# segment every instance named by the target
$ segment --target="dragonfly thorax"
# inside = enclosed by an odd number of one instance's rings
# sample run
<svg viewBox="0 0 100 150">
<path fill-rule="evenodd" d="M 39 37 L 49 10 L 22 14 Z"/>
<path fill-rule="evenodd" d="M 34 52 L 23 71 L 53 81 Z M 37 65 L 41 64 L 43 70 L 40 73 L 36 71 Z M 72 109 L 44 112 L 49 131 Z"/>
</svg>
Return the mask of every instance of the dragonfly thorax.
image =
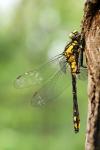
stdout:
<svg viewBox="0 0 100 150">
<path fill-rule="evenodd" d="M 75 41 L 71 41 L 71 43 L 65 47 L 64 53 L 64 57 L 65 56 L 67 61 L 71 68 L 71 72 L 73 73 L 77 73 L 78 67 L 78 62 L 77 64 L 79 55 L 79 51 L 78 48 L 79 50 L 79 45 L 78 41 L 74 40 Z"/>
</svg>

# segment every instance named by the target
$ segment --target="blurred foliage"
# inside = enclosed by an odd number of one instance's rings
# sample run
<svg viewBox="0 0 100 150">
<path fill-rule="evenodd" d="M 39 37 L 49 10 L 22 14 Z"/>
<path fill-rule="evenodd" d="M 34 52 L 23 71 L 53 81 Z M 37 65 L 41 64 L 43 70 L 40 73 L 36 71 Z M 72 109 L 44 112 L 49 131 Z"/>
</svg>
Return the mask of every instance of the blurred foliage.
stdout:
<svg viewBox="0 0 100 150">
<path fill-rule="evenodd" d="M 49 105 L 44 108 L 36 108 L 32 107 L 30 101 L 33 91 L 33 87 L 18 90 L 13 87 L 13 82 L 18 75 L 35 67 L 36 67 L 45 61 L 50 57 L 55 56 L 55 54 L 59 53 L 59 50 L 63 51 L 65 45 L 68 40 L 68 34 L 74 29 L 80 30 L 80 26 L 82 17 L 83 7 L 83 0 L 76 2 L 73 0 L 68 1 L 62 0 L 63 1 L 57 0 L 20 0 L 20 2 L 14 9 L 11 15 L 9 15 L 9 21 L 6 21 L 6 18 L 0 15 L 1 20 L 0 29 L 0 66 L 1 70 L 0 75 L 0 115 L 0 150 L 60 150 L 79 150 L 84 149 L 85 132 L 86 124 L 87 97 L 85 96 L 87 92 L 86 90 L 87 82 L 83 81 L 79 81 L 78 86 L 78 93 L 79 105 L 81 120 L 81 126 L 80 133 L 76 135 L 73 131 L 72 114 L 72 104 L 71 85 L 64 94 L 59 97 L 60 101 L 53 102 Z"/>
</svg>

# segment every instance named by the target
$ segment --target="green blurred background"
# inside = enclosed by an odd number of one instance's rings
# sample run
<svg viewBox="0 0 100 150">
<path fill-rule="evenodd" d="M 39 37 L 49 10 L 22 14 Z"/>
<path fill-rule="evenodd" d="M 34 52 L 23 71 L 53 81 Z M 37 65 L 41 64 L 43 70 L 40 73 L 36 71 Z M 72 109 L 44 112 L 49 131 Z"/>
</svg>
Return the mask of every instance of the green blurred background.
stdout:
<svg viewBox="0 0 100 150">
<path fill-rule="evenodd" d="M 67 96 L 63 95 L 59 98 L 60 100 L 53 102 L 49 105 L 43 108 L 38 108 L 32 107 L 30 101 L 33 91 L 33 87 L 25 89 L 14 89 L 13 82 L 18 75 L 33 68 L 38 66 L 42 63 L 46 61 L 48 57 L 54 56 L 60 52 L 63 51 L 64 47 L 68 41 L 68 34 L 75 29 L 80 30 L 80 26 L 82 18 L 84 1 L 82 0 L 77 1 L 73 0 L 35 0 L 5 0 L 0 2 L 0 86 L 0 150 L 66 150 L 80 150 L 84 149 L 85 135 L 86 128 L 87 100 L 87 81 L 78 81 L 78 95 L 81 123 L 80 132 L 76 135 L 73 130 L 72 113 L 72 101 L 71 86 L 69 86 L 65 92 L 67 93 Z"/>
</svg>

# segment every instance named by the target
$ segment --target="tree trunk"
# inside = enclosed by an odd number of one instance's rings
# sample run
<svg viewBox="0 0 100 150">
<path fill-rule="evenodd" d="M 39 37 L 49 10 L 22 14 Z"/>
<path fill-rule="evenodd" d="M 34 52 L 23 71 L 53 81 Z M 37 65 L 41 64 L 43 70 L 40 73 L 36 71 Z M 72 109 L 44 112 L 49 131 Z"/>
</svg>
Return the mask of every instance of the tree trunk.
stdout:
<svg viewBox="0 0 100 150">
<path fill-rule="evenodd" d="M 84 41 L 85 52 L 86 56 L 88 71 L 88 113 L 87 124 L 86 139 L 85 146 L 85 150 L 100 150 L 100 0 L 86 0 L 84 8 L 84 13 L 82 25 L 82 34 Z"/>
</svg>

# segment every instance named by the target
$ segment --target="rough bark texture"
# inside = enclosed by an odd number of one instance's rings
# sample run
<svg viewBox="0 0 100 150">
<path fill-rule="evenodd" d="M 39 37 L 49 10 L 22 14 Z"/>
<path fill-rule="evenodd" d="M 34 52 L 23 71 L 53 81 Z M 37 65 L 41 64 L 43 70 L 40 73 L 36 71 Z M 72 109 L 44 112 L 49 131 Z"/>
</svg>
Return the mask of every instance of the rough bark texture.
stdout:
<svg viewBox="0 0 100 150">
<path fill-rule="evenodd" d="M 100 150 L 100 0 L 87 0 L 85 3 L 84 11 L 84 15 L 82 25 L 82 33 L 84 41 L 85 52 L 86 56 L 88 71 L 88 113 L 87 124 L 86 139 L 85 146 L 85 150 Z"/>
</svg>

